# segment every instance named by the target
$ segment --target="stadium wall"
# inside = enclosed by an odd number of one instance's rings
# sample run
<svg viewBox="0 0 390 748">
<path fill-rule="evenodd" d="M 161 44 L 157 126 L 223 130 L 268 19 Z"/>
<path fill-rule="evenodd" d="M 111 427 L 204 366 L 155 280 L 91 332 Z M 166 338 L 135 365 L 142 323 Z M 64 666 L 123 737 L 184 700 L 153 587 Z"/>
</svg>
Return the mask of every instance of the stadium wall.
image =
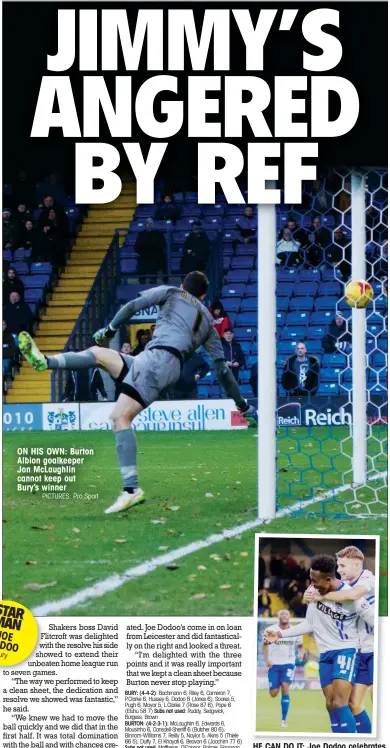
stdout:
<svg viewBox="0 0 390 748">
<path fill-rule="evenodd" d="M 226 430 L 247 428 L 247 423 L 236 409 L 233 401 L 226 399 L 207 400 L 165 401 L 156 402 L 142 412 L 134 421 L 134 427 L 136 431 L 209 430 Z M 50 430 L 107 430 L 111 428 L 109 417 L 113 407 L 113 402 L 96 402 L 92 403 L 55 403 L 7 404 L 3 405 L 3 431 Z M 277 427 L 296 426 L 352 425 L 351 405 L 346 398 L 338 397 L 333 398 L 316 396 L 305 401 L 285 402 L 280 398 L 276 416 Z M 387 403 L 380 406 L 380 419 L 378 415 L 378 406 L 373 403 L 367 407 L 367 419 L 369 423 L 387 423 Z"/>
<path fill-rule="evenodd" d="M 233 400 L 225 399 L 208 400 L 164 401 L 154 403 L 139 414 L 133 424 L 135 431 L 224 430 L 248 428 L 248 424 L 237 410 Z M 114 402 L 95 402 L 93 403 L 74 403 L 12 404 L 3 406 L 3 431 L 45 430 L 43 431 L 111 430 L 110 417 Z"/>
</svg>

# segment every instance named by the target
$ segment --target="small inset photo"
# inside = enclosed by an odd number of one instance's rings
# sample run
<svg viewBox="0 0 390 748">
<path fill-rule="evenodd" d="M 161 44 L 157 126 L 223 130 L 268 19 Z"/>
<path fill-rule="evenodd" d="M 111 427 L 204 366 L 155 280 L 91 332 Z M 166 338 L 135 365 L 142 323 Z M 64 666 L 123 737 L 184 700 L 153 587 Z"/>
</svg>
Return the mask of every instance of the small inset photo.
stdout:
<svg viewBox="0 0 390 748">
<path fill-rule="evenodd" d="M 257 613 L 256 712 L 255 733 L 293 734 L 326 736 L 332 733 L 375 735 L 376 727 L 375 695 L 378 601 L 379 537 L 373 536 L 289 535 L 256 535 L 256 556 L 255 609 Z"/>
</svg>

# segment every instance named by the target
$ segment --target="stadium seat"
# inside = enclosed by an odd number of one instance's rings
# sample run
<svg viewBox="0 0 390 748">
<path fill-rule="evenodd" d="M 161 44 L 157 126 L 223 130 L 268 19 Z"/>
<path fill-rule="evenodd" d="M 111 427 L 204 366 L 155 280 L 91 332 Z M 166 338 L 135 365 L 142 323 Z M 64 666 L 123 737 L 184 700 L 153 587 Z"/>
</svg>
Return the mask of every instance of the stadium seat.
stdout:
<svg viewBox="0 0 390 748">
<path fill-rule="evenodd" d="M 286 313 L 283 311 L 277 311 L 276 316 L 276 322 L 278 327 L 280 327 L 284 325 L 286 320 Z"/>
<path fill-rule="evenodd" d="M 239 216 L 225 216 L 223 220 L 223 224 L 224 230 L 235 230 L 237 227 L 237 223 L 239 219 Z"/>
<path fill-rule="evenodd" d="M 293 294 L 294 284 L 291 282 L 285 282 L 279 283 L 278 281 L 277 286 L 277 292 L 278 298 L 285 296 L 289 297 Z"/>
<path fill-rule="evenodd" d="M 232 269 L 252 269 L 254 262 L 255 257 L 251 256 L 242 256 L 238 257 L 233 257 L 231 264 Z"/>
<path fill-rule="evenodd" d="M 26 287 L 24 296 L 25 300 L 27 303 L 32 302 L 39 302 L 43 301 L 44 289 L 43 287 L 39 288 L 27 288 Z"/>
<path fill-rule="evenodd" d="M 320 281 L 321 277 L 321 271 L 317 268 L 302 268 L 299 273 L 299 281 L 311 282 L 314 281 Z"/>
<path fill-rule="evenodd" d="M 385 354 L 381 351 L 376 350 L 370 357 L 370 365 L 373 365 L 376 369 L 380 369 L 385 366 L 386 366 L 387 362 Z"/>
<path fill-rule="evenodd" d="M 313 338 L 322 339 L 327 332 L 327 326 L 321 325 L 313 325 L 315 326 L 310 326 L 309 333 L 310 337 Z"/>
<path fill-rule="evenodd" d="M 248 297 L 258 297 L 258 284 L 256 283 L 251 283 L 246 287 L 245 296 Z"/>
<path fill-rule="evenodd" d="M 341 284 L 337 281 L 329 281 L 320 283 L 318 291 L 318 295 L 322 297 L 323 296 L 334 296 L 341 297 L 342 293 Z"/>
<path fill-rule="evenodd" d="M 19 261 L 15 262 L 11 262 L 11 267 L 15 270 L 18 275 L 28 274 L 29 272 L 29 267 L 27 263 Z"/>
<path fill-rule="evenodd" d="M 340 369 L 332 368 L 321 368 L 320 376 L 321 382 L 334 382 L 338 383 L 339 381 L 339 375 L 342 371 Z"/>
<path fill-rule="evenodd" d="M 313 309 L 314 299 L 310 297 L 301 297 L 293 297 L 290 301 L 289 305 L 291 311 L 310 311 Z"/>
<path fill-rule="evenodd" d="M 321 272 L 322 280 L 327 282 L 329 281 L 330 282 L 334 281 L 337 277 L 337 273 L 338 273 L 337 267 L 324 267 Z"/>
<path fill-rule="evenodd" d="M 324 310 L 322 311 L 318 311 L 312 312 L 310 319 L 310 323 L 314 325 L 321 325 L 330 324 L 335 317 L 335 313 L 328 310 Z"/>
<path fill-rule="evenodd" d="M 339 297 L 326 296 L 322 296 L 315 299 L 315 311 L 326 310 L 332 310 L 335 314 L 337 310 L 340 311 L 340 307 L 337 307 L 337 302 L 339 301 Z"/>
<path fill-rule="evenodd" d="M 235 330 L 235 337 L 239 342 L 244 341 L 251 341 L 255 338 L 257 331 L 255 327 L 237 327 Z"/>
<path fill-rule="evenodd" d="M 242 312 L 247 311 L 257 311 L 258 307 L 257 298 L 255 297 L 244 298 L 241 302 L 241 310 Z"/>
<path fill-rule="evenodd" d="M 243 340 L 240 344 L 243 352 L 247 358 L 249 356 L 251 349 L 251 342 L 246 340 Z"/>
<path fill-rule="evenodd" d="M 242 327 L 247 325 L 248 326 L 253 326 L 257 325 L 257 313 L 255 312 L 242 312 L 238 315 L 237 320 L 237 324 Z"/>
<path fill-rule="evenodd" d="M 277 283 L 289 281 L 293 282 L 297 280 L 299 276 L 299 271 L 295 268 L 290 268 L 279 267 L 277 270 Z M 278 292 L 279 294 L 279 289 Z"/>
<path fill-rule="evenodd" d="M 320 382 L 317 392 L 318 395 L 338 395 L 339 393 L 339 387 L 338 383 L 333 382 Z"/>
<path fill-rule="evenodd" d="M 181 217 L 183 218 L 190 217 L 195 218 L 198 220 L 201 215 L 202 211 L 201 206 L 196 203 L 191 202 L 190 204 L 184 202 L 181 207 Z"/>
<path fill-rule="evenodd" d="M 323 352 L 321 343 L 321 339 L 313 340 L 308 339 L 304 341 L 307 349 L 307 351 L 310 355 L 314 355 L 318 358 L 322 356 Z"/>
<path fill-rule="evenodd" d="M 251 367 L 257 364 L 258 362 L 258 356 L 256 355 L 251 355 L 247 357 L 246 361 L 248 366 Z M 243 347 L 242 345 L 241 347 Z"/>
<path fill-rule="evenodd" d="M 49 262 L 42 262 L 38 263 L 32 263 L 31 266 L 31 274 L 50 274 L 52 271 L 52 264 Z"/>
<path fill-rule="evenodd" d="M 250 274 L 250 277 L 249 282 L 252 283 L 258 282 L 258 276 L 257 263 L 256 261 L 255 268 L 257 269 L 253 269 Z M 257 261 L 257 258 L 256 259 Z"/>
<path fill-rule="evenodd" d="M 240 308 L 240 297 L 231 296 L 233 297 L 224 298 L 223 301 L 224 308 L 226 312 L 238 312 Z"/>
<path fill-rule="evenodd" d="M 231 296 L 244 297 L 245 292 L 247 287 L 245 283 L 234 283 L 230 284 L 225 284 L 222 290 L 222 298 L 228 298 Z"/>
<path fill-rule="evenodd" d="M 289 307 L 289 297 L 286 296 L 284 297 L 277 296 L 276 303 L 277 311 L 287 311 Z"/>
<path fill-rule="evenodd" d="M 209 387 L 206 385 L 202 384 L 198 384 L 197 389 L 197 391 L 199 399 L 207 399 L 209 395 Z"/>
<path fill-rule="evenodd" d="M 250 369 L 241 369 L 239 372 L 239 380 L 240 384 L 245 384 L 249 382 L 250 380 L 251 373 Z"/>
<path fill-rule="evenodd" d="M 213 205 L 201 205 L 202 212 L 205 217 L 212 216 L 217 216 L 221 218 L 222 218 L 224 214 L 225 206 L 221 203 Z"/>
<path fill-rule="evenodd" d="M 302 326 L 296 327 L 289 327 L 285 326 L 282 330 L 281 337 L 282 340 L 293 339 L 297 341 L 305 337 L 306 332 L 306 328 Z"/>
<path fill-rule="evenodd" d="M 314 281 L 310 282 L 299 282 L 294 285 L 293 294 L 295 296 L 313 297 L 317 295 L 318 283 Z"/>
<path fill-rule="evenodd" d="M 255 244 L 251 244 L 247 243 L 249 244 L 238 244 L 236 248 L 236 255 L 239 256 L 243 256 L 250 255 L 255 256 L 256 254 L 256 246 Z"/>
<path fill-rule="evenodd" d="M 286 324 L 290 326 L 308 325 L 310 320 L 310 313 L 306 311 L 305 312 L 299 311 L 292 311 L 287 314 Z"/>
<path fill-rule="evenodd" d="M 145 218 L 154 216 L 155 211 L 157 207 L 153 204 L 154 205 L 148 204 L 143 204 L 137 206 L 135 213 L 136 218 Z"/>
<path fill-rule="evenodd" d="M 253 390 L 250 384 L 240 384 L 239 388 L 241 393 L 244 398 L 250 398 L 254 396 Z"/>
<path fill-rule="evenodd" d="M 250 275 L 250 271 L 247 269 L 238 269 L 234 268 L 229 271 L 226 278 L 226 283 L 248 283 Z"/>
<path fill-rule="evenodd" d="M 282 355 L 286 357 L 291 355 L 295 353 L 296 349 L 297 339 L 292 339 L 288 340 L 279 341 L 277 348 L 278 354 Z"/>
<path fill-rule="evenodd" d="M 3 260 L 3 262 L 12 262 L 13 258 L 14 260 L 12 253 L 10 249 L 4 249 L 2 254 Z"/>
<path fill-rule="evenodd" d="M 347 366 L 348 362 L 347 358 L 344 354 L 340 353 L 326 353 L 323 357 L 323 366 L 328 368 L 332 367 L 343 369 Z"/>
</svg>

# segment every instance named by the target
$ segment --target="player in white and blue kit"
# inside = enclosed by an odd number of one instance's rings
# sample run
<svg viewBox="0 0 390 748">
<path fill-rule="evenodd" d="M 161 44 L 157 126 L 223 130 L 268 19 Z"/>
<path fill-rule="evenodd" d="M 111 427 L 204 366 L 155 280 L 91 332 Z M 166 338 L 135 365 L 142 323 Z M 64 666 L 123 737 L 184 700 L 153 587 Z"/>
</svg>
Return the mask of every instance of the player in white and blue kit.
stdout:
<svg viewBox="0 0 390 748">
<path fill-rule="evenodd" d="M 309 604 L 305 620 L 293 627 L 292 631 L 266 632 L 265 640 L 271 643 L 277 638 L 300 636 L 306 633 L 313 633 L 320 656 L 319 660 L 320 680 L 326 701 L 326 707 L 329 713 L 332 731 L 336 733 L 356 733 L 356 723 L 349 705 L 349 701 L 356 676 L 359 660 L 359 639 L 357 629 L 358 604 L 354 602 L 317 601 Z M 314 587 L 323 597 L 329 592 L 340 590 L 348 586 L 336 578 L 336 561 L 334 557 L 320 554 L 314 558 L 311 565 L 310 576 Z M 362 610 L 362 614 L 370 624 L 372 621 L 371 610 Z"/>
<path fill-rule="evenodd" d="M 263 643 L 262 647 L 264 658 L 268 668 L 269 692 L 271 697 L 276 697 L 281 690 L 281 727 L 287 727 L 287 717 L 290 705 L 290 699 L 289 690 L 294 677 L 297 646 L 303 640 L 296 637 L 288 638 L 278 639 L 272 644 Z M 275 632 L 293 630 L 290 621 L 290 614 L 288 610 L 282 610 L 278 612 L 278 623 L 268 628 L 267 631 Z"/>
<path fill-rule="evenodd" d="M 336 553 L 337 563 L 337 570 L 342 581 L 346 581 L 348 585 L 341 590 L 329 593 L 322 597 L 317 594 L 310 597 L 314 601 L 319 600 L 339 602 L 350 602 L 359 601 L 374 611 L 375 603 L 375 575 L 370 571 L 363 568 L 364 560 L 364 555 L 360 549 L 355 546 L 348 546 Z M 372 731 L 370 718 L 364 705 L 367 688 L 369 687 L 373 698 L 374 667 L 374 627 L 365 620 L 362 615 L 358 615 L 357 626 L 360 646 L 359 663 L 355 683 L 352 690 L 349 704 L 355 719 L 357 733 L 364 733 L 368 734 Z"/>
</svg>

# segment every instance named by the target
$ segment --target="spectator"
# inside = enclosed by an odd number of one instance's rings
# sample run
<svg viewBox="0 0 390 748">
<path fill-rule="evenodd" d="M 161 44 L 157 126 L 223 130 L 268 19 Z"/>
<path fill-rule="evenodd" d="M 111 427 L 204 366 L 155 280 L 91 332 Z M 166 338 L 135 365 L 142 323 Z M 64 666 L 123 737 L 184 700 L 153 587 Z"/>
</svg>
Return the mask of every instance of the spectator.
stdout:
<svg viewBox="0 0 390 748">
<path fill-rule="evenodd" d="M 210 252 L 211 243 L 207 235 L 199 221 L 193 221 L 191 231 L 184 243 L 183 250 L 183 254 L 180 265 L 180 273 L 184 276 L 191 272 L 196 270 L 205 272 Z"/>
<path fill-rule="evenodd" d="M 295 579 L 286 582 L 283 589 L 283 598 L 289 606 L 291 601 L 295 598 L 299 591 L 298 585 Z"/>
<path fill-rule="evenodd" d="M 54 211 L 55 212 L 58 225 L 63 235 L 66 236 L 68 232 L 68 225 L 67 218 L 60 204 L 55 201 L 52 195 L 46 194 L 44 198 L 41 212 L 38 219 L 37 227 L 40 232 L 48 223 L 50 211 Z"/>
<path fill-rule="evenodd" d="M 136 335 L 138 343 L 134 349 L 132 355 L 135 356 L 139 355 L 145 348 L 150 339 L 150 335 L 148 330 L 142 329 L 137 329 Z"/>
<path fill-rule="evenodd" d="M 38 254 L 41 260 L 51 262 L 55 267 L 59 267 L 65 265 L 65 237 L 63 231 L 63 223 L 58 218 L 57 212 L 53 209 L 49 209 L 45 223 L 39 238 Z"/>
<path fill-rule="evenodd" d="M 98 392 L 100 392 L 103 400 L 107 401 L 107 395 L 101 374 L 98 368 L 96 367 L 92 369 L 69 370 L 67 373 L 67 378 L 65 392 L 63 402 L 98 402 Z"/>
<path fill-rule="evenodd" d="M 224 309 L 223 305 L 221 301 L 216 298 L 208 309 L 214 318 L 214 327 L 220 338 L 223 338 L 224 333 L 226 329 L 232 329 L 232 324 L 227 314 Z"/>
<path fill-rule="evenodd" d="M 338 315 L 331 321 L 326 334 L 322 339 L 322 346 L 325 353 L 343 352 L 343 353 L 347 354 L 351 352 L 351 345 L 352 339 L 351 334 L 348 330 L 347 321 L 342 317 Z"/>
<path fill-rule="evenodd" d="M 271 606 L 271 599 L 269 595 L 268 596 L 268 591 L 266 587 L 264 587 L 259 590 L 258 597 L 258 615 L 264 617 L 269 617 L 272 615 Z"/>
<path fill-rule="evenodd" d="M 282 238 L 276 243 L 276 263 L 281 264 L 287 267 L 294 267 L 298 266 L 302 263 L 301 246 L 293 237 L 289 228 L 285 228 L 282 233 Z"/>
<path fill-rule="evenodd" d="M 19 235 L 19 227 L 17 222 L 13 218 L 9 209 L 4 209 L 2 214 L 3 216 L 3 247 L 8 248 L 13 248 L 17 243 Z"/>
<path fill-rule="evenodd" d="M 305 618 L 306 616 L 307 605 L 303 601 L 303 592 L 299 590 L 296 595 L 290 602 L 290 607 L 295 617 L 300 618 Z"/>
<path fill-rule="evenodd" d="M 30 257 L 31 261 L 35 261 L 34 255 L 38 256 L 38 253 L 37 249 L 38 245 L 37 236 L 36 230 L 31 220 L 26 220 L 26 222 L 21 224 L 20 229 L 18 243 L 18 247 L 22 247 L 26 249 L 32 249 L 33 251 Z"/>
<path fill-rule="evenodd" d="M 289 394 L 295 396 L 301 396 L 309 394 L 315 394 L 319 385 L 319 364 L 317 359 L 313 356 L 308 356 L 305 342 L 301 341 L 297 344 L 296 353 L 286 359 L 282 376 L 282 385 Z"/>
<path fill-rule="evenodd" d="M 308 237 L 306 232 L 303 228 L 299 227 L 295 219 L 290 217 L 287 222 L 284 228 L 279 234 L 279 240 L 283 237 L 283 233 L 285 229 L 289 229 L 291 236 L 291 238 L 303 248 L 305 248 L 308 244 Z"/>
<path fill-rule="evenodd" d="M 121 348 L 120 352 L 126 355 L 132 355 L 132 348 L 130 343 L 128 342 L 124 342 L 121 347 Z"/>
<path fill-rule="evenodd" d="M 20 203 L 17 207 L 14 217 L 15 222 L 19 225 L 24 225 L 25 222 L 31 218 L 30 213 L 30 212 L 26 207 L 25 203 Z"/>
<path fill-rule="evenodd" d="M 320 216 L 314 216 L 311 226 L 309 230 L 308 237 L 310 244 L 306 251 L 306 259 L 309 264 L 315 267 L 322 263 L 324 260 L 324 250 L 331 245 L 331 234 L 329 230 L 321 225 L 321 220 Z"/>
<path fill-rule="evenodd" d="M 7 276 L 3 283 L 3 299 L 9 299 L 11 293 L 15 291 L 18 293 L 21 300 L 24 300 L 24 290 L 25 290 L 23 282 L 18 278 L 15 269 L 12 267 L 10 267 L 7 272 Z"/>
<path fill-rule="evenodd" d="M 326 213 L 332 206 L 332 199 L 329 193 L 325 192 L 323 185 L 322 180 L 318 179 L 313 182 L 312 196 L 313 194 L 313 208 L 320 213 Z"/>
<path fill-rule="evenodd" d="M 33 316 L 29 306 L 23 301 L 21 301 L 20 296 L 16 291 L 10 293 L 9 301 L 4 308 L 4 318 L 7 323 L 7 327 L 10 332 L 18 335 L 23 329 L 31 333 L 32 333 Z"/>
<path fill-rule="evenodd" d="M 145 222 L 145 230 L 139 233 L 134 248 L 139 257 L 137 265 L 137 271 L 140 283 L 146 283 L 148 278 L 150 282 L 155 283 L 160 272 L 165 276 L 166 270 L 166 243 L 164 234 L 156 228 L 153 218 L 148 217 Z"/>
<path fill-rule="evenodd" d="M 346 179 L 344 183 L 344 188 L 337 194 L 335 201 L 335 205 L 338 211 L 344 213 L 350 210 L 351 204 L 351 184 L 350 180 Z"/>
<path fill-rule="evenodd" d="M 253 207 L 248 205 L 245 209 L 243 216 L 241 216 L 237 222 L 236 226 L 241 238 L 241 241 L 246 244 L 249 243 L 253 243 L 257 241 L 257 218 L 254 214 Z"/>
<path fill-rule="evenodd" d="M 7 327 L 7 323 L 5 319 L 3 319 L 3 356 L 2 365 L 3 381 L 7 376 L 11 376 L 12 372 L 12 365 L 16 362 L 17 354 L 18 349 L 17 348 L 14 337 Z M 3 383 L 3 392 L 4 390 L 4 381 Z"/>
<path fill-rule="evenodd" d="M 25 204 L 28 208 L 32 208 L 36 204 L 35 193 L 35 184 L 28 177 L 26 171 L 22 169 L 20 170 L 16 179 L 12 185 L 12 203 L 14 207 L 18 206 L 20 204 Z"/>
<path fill-rule="evenodd" d="M 282 584 L 285 577 L 285 570 L 283 561 L 280 553 L 274 553 L 276 554 L 271 554 L 270 565 L 271 585 L 271 589 L 279 593 L 280 595 L 282 588 Z"/>
<path fill-rule="evenodd" d="M 185 399 L 197 399 L 198 395 L 197 388 L 197 384 L 199 380 L 206 376 L 210 369 L 208 364 L 201 354 L 195 352 L 191 358 L 184 363 L 179 380 L 177 381 L 173 394 L 174 399 L 180 400 Z"/>
<path fill-rule="evenodd" d="M 237 382 L 238 381 L 240 368 L 245 367 L 245 356 L 239 343 L 234 340 L 234 334 L 232 328 L 227 328 L 224 332 L 221 340 L 226 362 L 232 372 Z"/>
<path fill-rule="evenodd" d="M 171 220 L 175 224 L 180 217 L 180 208 L 175 202 L 174 197 L 169 194 L 165 194 L 161 196 L 161 200 L 156 210 L 155 215 L 155 220 Z"/>
</svg>

